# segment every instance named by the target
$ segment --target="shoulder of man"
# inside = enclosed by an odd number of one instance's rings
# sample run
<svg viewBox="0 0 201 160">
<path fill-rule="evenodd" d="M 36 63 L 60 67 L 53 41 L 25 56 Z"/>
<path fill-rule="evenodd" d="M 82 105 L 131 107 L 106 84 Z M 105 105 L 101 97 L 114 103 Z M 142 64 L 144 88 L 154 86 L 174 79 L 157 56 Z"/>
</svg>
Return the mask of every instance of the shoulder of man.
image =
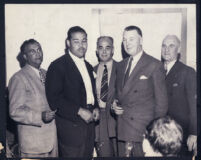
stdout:
<svg viewBox="0 0 201 160">
<path fill-rule="evenodd" d="M 17 79 L 24 79 L 25 77 L 25 69 L 26 71 L 25 67 L 21 68 L 20 70 L 13 74 L 14 75 L 10 78 L 8 86 L 12 85 L 12 82 Z"/>
<path fill-rule="evenodd" d="M 152 64 L 153 63 L 157 65 L 161 65 L 163 63 L 161 61 L 154 57 L 150 55 L 145 52 L 143 53 L 145 58 L 147 59 L 145 60 L 149 60 Z"/>
<path fill-rule="evenodd" d="M 180 61 L 177 61 L 176 63 L 177 67 L 177 71 L 178 69 L 179 71 L 178 75 L 179 73 L 187 76 L 192 76 L 196 75 L 196 73 L 195 69 L 187 65 Z"/>
</svg>

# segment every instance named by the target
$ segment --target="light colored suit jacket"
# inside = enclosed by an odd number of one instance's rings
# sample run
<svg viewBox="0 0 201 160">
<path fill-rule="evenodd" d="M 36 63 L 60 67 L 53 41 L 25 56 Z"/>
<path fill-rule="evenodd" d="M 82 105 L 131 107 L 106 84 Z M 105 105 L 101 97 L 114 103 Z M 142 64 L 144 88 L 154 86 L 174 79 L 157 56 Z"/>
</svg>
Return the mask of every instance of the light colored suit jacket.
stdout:
<svg viewBox="0 0 201 160">
<path fill-rule="evenodd" d="M 117 62 L 113 60 L 112 69 L 111 73 L 109 86 L 108 91 L 108 95 L 106 104 L 106 108 L 105 110 L 106 114 L 100 112 L 100 114 L 104 114 L 105 115 L 100 115 L 100 120 L 97 126 L 96 127 L 96 141 L 101 141 L 108 140 L 109 137 L 116 137 L 116 118 L 114 113 L 112 112 L 111 111 L 111 104 L 113 103 L 115 95 L 115 88 L 116 74 Z M 98 65 L 94 67 L 94 70 L 97 74 L 98 67 Z"/>
<path fill-rule="evenodd" d="M 160 117 L 166 115 L 167 109 L 168 109 L 166 85 L 165 82 L 165 74 L 162 63 L 156 59 L 150 56 L 145 53 L 144 52 L 133 70 L 124 86 L 124 82 L 125 72 L 128 62 L 129 57 L 125 59 L 119 63 L 117 70 L 117 76 L 116 80 L 117 90 L 117 98 L 121 106 L 124 110 L 123 114 L 118 117 L 118 140 L 130 141 L 141 142 L 143 138 L 143 134 L 145 133 L 146 127 L 154 118 Z"/>
<path fill-rule="evenodd" d="M 18 134 L 19 148 L 21 152 L 26 153 L 36 154 L 41 153 L 47 153 L 51 151 L 57 142 L 56 127 L 54 120 L 46 124 L 42 122 L 41 115 L 42 111 L 50 110 L 46 97 L 45 88 L 40 79 L 35 72 L 29 65 L 25 65 L 22 69 L 13 75 L 9 82 L 9 87 L 8 85 L 9 93 L 9 112 L 12 119 L 17 122 L 18 130 Z M 43 72 L 47 72 L 44 69 Z"/>
</svg>

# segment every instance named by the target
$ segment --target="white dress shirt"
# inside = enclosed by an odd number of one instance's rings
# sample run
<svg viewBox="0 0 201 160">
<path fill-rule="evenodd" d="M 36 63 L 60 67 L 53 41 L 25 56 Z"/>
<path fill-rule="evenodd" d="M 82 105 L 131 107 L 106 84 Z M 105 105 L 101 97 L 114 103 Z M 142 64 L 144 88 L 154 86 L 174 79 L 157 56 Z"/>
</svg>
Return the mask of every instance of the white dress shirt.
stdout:
<svg viewBox="0 0 201 160">
<path fill-rule="evenodd" d="M 84 61 L 84 58 L 78 58 L 78 57 L 74 55 L 69 51 L 69 54 L 75 63 L 80 73 L 83 80 L 86 92 L 87 104 L 91 104 L 94 105 L 94 98 L 92 86 L 90 77 Z"/>
<path fill-rule="evenodd" d="M 129 73 L 129 77 L 130 75 L 134 69 L 136 65 L 141 57 L 143 53 L 143 51 L 139 52 L 137 55 L 133 56 L 132 55 L 133 59 L 132 64 L 131 63 L 131 68 Z M 131 58 L 130 56 L 126 69 L 125 72 L 126 74 L 128 67 L 130 59 Z"/>
<path fill-rule="evenodd" d="M 163 64 L 166 65 L 164 68 L 167 69 L 166 75 L 167 75 L 176 62 L 178 60 L 174 60 L 168 63 Z"/>
<path fill-rule="evenodd" d="M 103 66 L 105 65 L 107 66 L 108 74 L 108 84 L 109 86 L 110 80 L 112 69 L 113 61 L 111 58 L 111 60 L 105 63 L 104 62 L 100 62 L 100 64 L 98 66 L 97 73 L 96 84 L 97 96 L 99 104 L 100 109 L 101 108 L 105 108 L 106 107 L 106 103 L 104 102 L 100 99 L 101 85 L 102 77 L 104 70 L 105 67 Z"/>
</svg>

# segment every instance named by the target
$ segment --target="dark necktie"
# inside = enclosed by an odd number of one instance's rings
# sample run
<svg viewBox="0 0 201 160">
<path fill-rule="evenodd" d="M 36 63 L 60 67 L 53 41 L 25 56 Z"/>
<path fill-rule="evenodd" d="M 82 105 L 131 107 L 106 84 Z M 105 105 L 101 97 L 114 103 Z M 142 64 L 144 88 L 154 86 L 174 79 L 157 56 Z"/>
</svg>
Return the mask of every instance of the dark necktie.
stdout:
<svg viewBox="0 0 201 160">
<path fill-rule="evenodd" d="M 104 102 L 108 101 L 107 100 L 108 90 L 108 72 L 107 67 L 108 66 L 104 65 L 104 69 L 102 78 L 101 83 L 101 88 L 100 99 Z"/>
<path fill-rule="evenodd" d="M 125 76 L 124 81 L 124 86 L 127 80 L 128 80 L 131 67 L 133 59 L 133 57 L 130 57 L 129 62 Z"/>
<path fill-rule="evenodd" d="M 46 76 L 44 72 L 40 69 L 39 68 L 40 81 L 41 81 L 44 86 L 45 84 L 45 80 Z"/>
</svg>

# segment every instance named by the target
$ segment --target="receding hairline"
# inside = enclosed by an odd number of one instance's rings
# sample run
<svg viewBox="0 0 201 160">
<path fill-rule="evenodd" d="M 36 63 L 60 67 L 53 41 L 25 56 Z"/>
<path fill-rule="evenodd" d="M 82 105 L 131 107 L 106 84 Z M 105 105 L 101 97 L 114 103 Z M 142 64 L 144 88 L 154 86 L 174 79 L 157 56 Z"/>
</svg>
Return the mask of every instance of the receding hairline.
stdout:
<svg viewBox="0 0 201 160">
<path fill-rule="evenodd" d="M 113 41 L 114 41 L 112 37 L 108 36 L 100 36 L 97 40 L 97 47 L 99 43 L 101 40 L 107 40 L 105 41 L 109 40 L 111 43 L 113 47 Z"/>
<path fill-rule="evenodd" d="M 175 35 L 166 35 L 162 42 L 163 44 L 165 40 L 170 39 L 174 39 L 177 43 L 179 46 L 181 42 L 179 38 Z"/>
</svg>

